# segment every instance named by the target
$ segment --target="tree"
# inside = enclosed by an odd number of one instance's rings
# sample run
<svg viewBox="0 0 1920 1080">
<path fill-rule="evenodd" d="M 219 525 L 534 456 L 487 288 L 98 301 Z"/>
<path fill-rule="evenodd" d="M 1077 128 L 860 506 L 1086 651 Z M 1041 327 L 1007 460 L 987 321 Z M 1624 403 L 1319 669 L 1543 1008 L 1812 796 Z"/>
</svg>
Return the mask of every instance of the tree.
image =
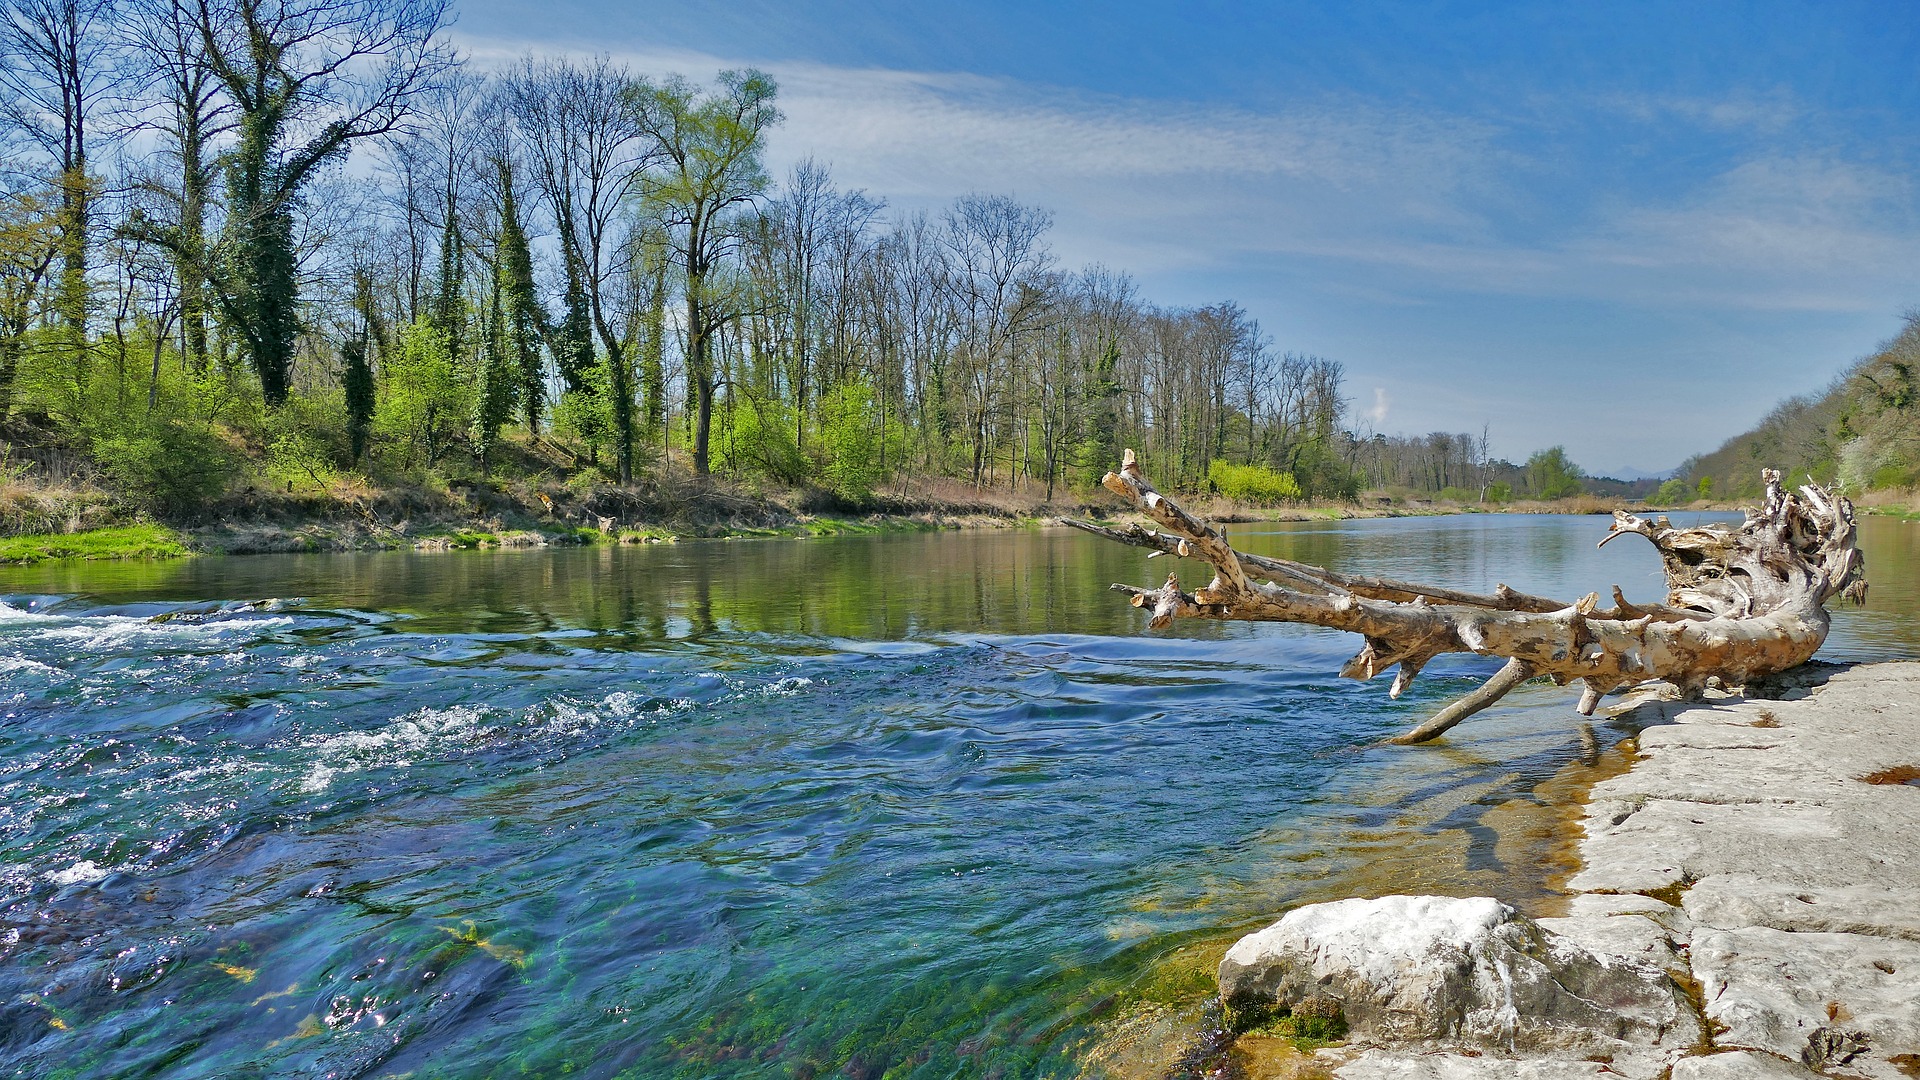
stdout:
<svg viewBox="0 0 1920 1080">
<path fill-rule="evenodd" d="M 138 186 L 170 208 L 159 221 L 143 221 L 143 210 L 127 230 L 137 234 L 146 229 L 172 256 L 176 269 L 182 336 L 182 350 L 194 371 L 205 369 L 209 350 L 207 278 L 209 253 L 206 231 L 212 190 L 217 177 L 212 142 L 229 131 L 229 103 L 220 96 L 218 81 L 202 57 L 201 41 L 187 0 L 139 0 L 130 7 L 125 28 L 139 62 L 160 76 L 152 91 L 159 95 L 159 115 L 143 123 L 161 134 L 170 148 L 162 153 L 173 158 L 173 182 L 158 174 L 145 178 Z"/>
<path fill-rule="evenodd" d="M 1069 524 L 1121 542 L 1205 561 L 1215 575 L 1206 587 L 1186 593 L 1173 573 L 1159 589 L 1114 585 L 1152 613 L 1151 627 L 1166 627 L 1177 617 L 1306 623 L 1362 634 L 1365 643 L 1340 674 L 1362 681 L 1397 665 L 1391 696 L 1398 698 L 1431 659 L 1452 652 L 1504 657 L 1507 663 L 1479 688 L 1394 742 L 1431 740 L 1533 676 L 1584 683 L 1578 711 L 1590 716 L 1604 695 L 1647 680 L 1664 680 L 1696 698 L 1711 678 L 1730 686 L 1750 684 L 1807 662 L 1824 642 L 1830 623 L 1824 603 L 1837 597 L 1863 602 L 1867 585 L 1849 501 L 1812 485 L 1788 494 L 1774 469 L 1762 474 L 1767 496 L 1739 528 L 1716 524 L 1684 529 L 1617 511 L 1604 543 L 1631 532 L 1650 540 L 1663 558 L 1669 589 L 1665 604 L 1629 604 L 1615 585 L 1613 609 L 1599 609 L 1597 592 L 1571 604 L 1499 587 L 1491 595 L 1348 574 L 1301 563 L 1238 552 L 1214 529 L 1153 489 L 1129 449 L 1120 470 L 1102 480 L 1167 530 L 1113 529 L 1078 521 Z"/>
<path fill-rule="evenodd" d="M 14 385 L 27 344 L 27 335 L 36 312 L 43 285 L 60 250 L 58 217 L 40 198 L 28 193 L 0 195 L 0 421 L 11 413 Z"/>
<path fill-rule="evenodd" d="M 58 194 L 61 270 L 54 307 L 71 333 L 84 335 L 87 319 L 88 268 L 92 188 L 88 121 L 95 106 L 110 85 L 108 65 L 109 40 L 104 22 L 111 6 L 104 0 L 5 0 L 0 9 L 0 113 L 50 159 Z"/>
<path fill-rule="evenodd" d="M 767 131 L 783 117 L 772 103 L 778 89 L 771 78 L 750 69 L 720 73 L 717 92 L 705 93 L 678 76 L 634 87 L 632 98 L 638 123 L 657 151 L 657 167 L 643 177 L 644 207 L 666 228 L 682 276 L 684 353 L 694 408 L 693 463 L 697 475 L 709 472 L 709 446 L 716 382 L 712 342 L 717 331 L 744 315 L 737 295 L 721 290 L 716 274 L 743 238 L 746 216 L 739 212 L 763 195 L 769 182 L 761 160 Z"/>
<path fill-rule="evenodd" d="M 537 436 L 547 400 L 546 374 L 539 347 L 548 320 L 536 294 L 531 249 L 522 223 L 515 188 L 515 174 L 510 160 L 503 154 L 494 161 L 498 173 L 500 232 L 497 242 L 497 271 L 503 308 L 505 346 L 515 374 L 518 397 L 529 433 Z"/>
<path fill-rule="evenodd" d="M 1555 500 L 1579 493 L 1582 489 L 1580 470 L 1568 457 L 1564 448 L 1558 446 L 1534 452 L 1525 465 L 1525 481 L 1528 494 L 1535 499 Z"/>
<path fill-rule="evenodd" d="M 991 423 L 1001 389 L 1011 383 L 1006 370 L 1017 343 L 1040 327 L 1052 283 L 1046 276 L 1053 260 L 1042 239 L 1052 222 L 1050 213 L 1006 197 L 975 194 L 961 197 L 947 213 L 944 238 L 950 261 L 946 282 L 957 310 L 963 340 L 967 345 L 960 355 L 967 368 L 958 383 L 965 393 L 965 410 L 971 444 L 971 476 L 978 486 L 986 473 Z"/>
<path fill-rule="evenodd" d="M 397 129 L 413 104 L 455 60 L 437 36 L 446 19 L 448 0 L 195 0 L 194 18 L 207 64 L 235 104 L 236 143 L 226 154 L 227 233 L 225 259 L 214 279 L 217 296 L 233 328 L 244 337 L 268 406 L 284 403 L 289 389 L 300 317 L 293 219 L 303 190 L 322 165 L 346 152 L 354 142 L 385 135 Z"/>
<path fill-rule="evenodd" d="M 622 484 L 633 482 L 633 376 L 627 352 L 628 329 L 611 303 L 624 252 L 622 215 L 638 189 L 654 151 L 634 104 L 645 88 L 624 68 L 602 57 L 581 64 L 566 60 L 526 61 L 508 77 L 507 92 L 539 185 L 555 220 L 566 280 L 566 308 L 551 347 L 571 394 L 595 393 L 593 334 L 597 334 L 604 357 L 604 390 L 612 419 L 618 477 Z"/>
</svg>

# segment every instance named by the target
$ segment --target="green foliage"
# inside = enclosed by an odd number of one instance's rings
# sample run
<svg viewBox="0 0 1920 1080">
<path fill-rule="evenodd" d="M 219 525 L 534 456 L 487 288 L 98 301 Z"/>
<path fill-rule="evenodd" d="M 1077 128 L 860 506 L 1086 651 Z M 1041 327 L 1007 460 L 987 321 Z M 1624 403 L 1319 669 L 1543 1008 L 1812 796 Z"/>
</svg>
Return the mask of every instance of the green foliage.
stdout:
<svg viewBox="0 0 1920 1080">
<path fill-rule="evenodd" d="M 822 460 L 819 472 L 828 487 L 851 500 L 863 500 L 904 460 L 906 432 L 897 419 L 886 416 L 879 407 L 870 386 L 863 380 L 855 380 L 837 386 L 820 399 L 820 427 L 812 449 Z"/>
<path fill-rule="evenodd" d="M 780 400 L 743 394 L 728 396 L 720 410 L 721 436 L 716 447 L 719 468 L 736 475 L 760 474 L 788 484 L 803 484 L 809 477 L 808 462 L 798 448 L 793 408 Z"/>
<path fill-rule="evenodd" d="M 331 486 L 338 476 L 338 463 L 347 456 L 340 444 L 342 432 L 336 418 L 343 412 L 341 397 L 334 393 L 294 394 L 270 419 L 266 472 L 274 487 L 291 491 L 309 487 L 323 490 Z"/>
<path fill-rule="evenodd" d="M 605 394 L 597 391 L 595 385 L 598 381 L 589 371 L 587 383 L 580 389 L 570 389 L 564 392 L 553 410 L 553 428 L 556 434 L 576 440 L 585 445 L 592 461 L 598 462 L 601 451 L 610 444 L 614 427 L 611 411 L 608 407 Z"/>
<path fill-rule="evenodd" d="M 1514 496 L 1512 484 L 1504 481 L 1496 481 L 1487 486 L 1487 500 L 1492 503 L 1501 504 L 1511 502 Z"/>
<path fill-rule="evenodd" d="M 491 453 L 500 428 L 513 418 L 520 388 L 519 359 L 510 352 L 509 329 L 505 315 L 504 290 L 496 286 L 493 293 L 481 351 L 479 387 L 474 400 L 472 436 L 475 451 L 484 465 L 491 465 Z"/>
<path fill-rule="evenodd" d="M 238 473 L 239 460 L 233 449 L 202 425 L 178 422 L 170 416 L 141 415 L 97 436 L 91 446 L 92 454 L 108 477 L 122 488 L 139 495 L 161 510 L 190 511 L 222 493 L 230 480 Z"/>
<path fill-rule="evenodd" d="M 99 559 L 180 557 L 191 554 L 172 530 L 153 524 L 137 524 L 129 526 L 98 529 L 70 534 L 0 538 L 0 563 L 36 563 L 44 560 L 66 558 Z"/>
<path fill-rule="evenodd" d="M 1358 494 L 1361 478 L 1338 453 L 1328 438 L 1312 438 L 1299 444 L 1292 450 L 1290 471 L 1307 497 L 1322 498 L 1351 499 Z"/>
<path fill-rule="evenodd" d="M 1479 501 L 1478 493 L 1463 488 L 1450 486 L 1442 489 L 1438 494 L 1438 498 L 1444 501 L 1459 503 L 1475 503 Z"/>
<path fill-rule="evenodd" d="M 341 347 L 343 364 L 342 383 L 352 462 L 357 465 L 365 455 L 367 438 L 377 409 L 377 388 L 374 373 L 368 357 L 368 343 L 365 335 L 353 335 Z"/>
<path fill-rule="evenodd" d="M 1675 478 L 1665 481 L 1649 500 L 1652 504 L 1660 506 L 1677 506 L 1691 501 L 1692 490 L 1682 479 Z"/>
<path fill-rule="evenodd" d="M 1558 446 L 1535 452 L 1525 465 L 1525 481 L 1528 494 L 1535 499 L 1556 500 L 1580 493 L 1583 489 L 1581 471 L 1568 457 L 1564 448 Z"/>
<path fill-rule="evenodd" d="M 1712 476 L 1705 476 L 1700 479 L 1696 491 L 1698 498 L 1704 500 L 1712 497 L 1714 484 Z"/>
<path fill-rule="evenodd" d="M 476 391 L 472 381 L 457 368 L 444 335 L 427 320 L 418 320 L 403 330 L 395 347 L 383 360 L 383 394 L 375 414 L 375 430 L 399 445 L 406 465 L 434 465 L 472 414 Z"/>
<path fill-rule="evenodd" d="M 1277 471 L 1262 465 L 1236 465 L 1223 460 L 1213 460 L 1208 467 L 1208 479 L 1222 495 L 1237 502 L 1266 505 L 1299 500 L 1302 496 L 1302 489 L 1292 474 Z"/>
</svg>

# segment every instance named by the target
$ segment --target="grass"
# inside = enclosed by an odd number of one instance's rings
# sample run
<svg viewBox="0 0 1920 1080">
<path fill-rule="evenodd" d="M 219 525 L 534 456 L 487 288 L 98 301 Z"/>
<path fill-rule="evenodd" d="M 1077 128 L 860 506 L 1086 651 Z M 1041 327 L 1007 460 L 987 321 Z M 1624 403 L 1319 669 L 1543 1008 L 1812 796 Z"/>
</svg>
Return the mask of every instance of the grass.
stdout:
<svg viewBox="0 0 1920 1080">
<path fill-rule="evenodd" d="M 74 533 L 0 538 L 0 563 L 31 564 L 53 559 L 77 558 L 82 559 L 171 558 L 192 554 L 172 530 L 152 523 L 96 529 Z"/>
</svg>

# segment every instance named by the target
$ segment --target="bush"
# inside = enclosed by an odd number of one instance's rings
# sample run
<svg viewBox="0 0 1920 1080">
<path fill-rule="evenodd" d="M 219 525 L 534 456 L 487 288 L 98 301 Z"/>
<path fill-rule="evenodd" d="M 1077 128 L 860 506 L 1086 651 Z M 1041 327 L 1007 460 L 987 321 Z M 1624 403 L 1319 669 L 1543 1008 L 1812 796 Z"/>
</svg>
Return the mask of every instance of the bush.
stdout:
<svg viewBox="0 0 1920 1080">
<path fill-rule="evenodd" d="M 869 385 L 858 380 L 840 385 L 820 400 L 820 425 L 816 448 L 822 460 L 820 472 L 832 490 L 858 503 L 870 497 L 874 486 L 885 480 L 890 467 L 899 465 L 905 453 L 906 435 L 899 421 L 882 416 Z"/>
<path fill-rule="evenodd" d="M 162 509 L 185 510 L 194 508 L 221 494 L 238 467 L 232 448 L 203 427 L 178 424 L 168 419 L 150 418 L 96 439 L 91 452 L 107 476 L 120 487 Z"/>
<path fill-rule="evenodd" d="M 1677 506 L 1690 501 L 1692 491 L 1682 479 L 1674 478 L 1664 482 L 1648 501 L 1659 506 Z"/>
<path fill-rule="evenodd" d="M 1208 478 L 1215 488 L 1224 496 L 1237 502 L 1266 505 L 1287 501 L 1298 501 L 1302 496 L 1302 490 L 1292 474 L 1257 465 L 1235 465 L 1223 460 L 1215 460 L 1209 464 Z"/>
</svg>

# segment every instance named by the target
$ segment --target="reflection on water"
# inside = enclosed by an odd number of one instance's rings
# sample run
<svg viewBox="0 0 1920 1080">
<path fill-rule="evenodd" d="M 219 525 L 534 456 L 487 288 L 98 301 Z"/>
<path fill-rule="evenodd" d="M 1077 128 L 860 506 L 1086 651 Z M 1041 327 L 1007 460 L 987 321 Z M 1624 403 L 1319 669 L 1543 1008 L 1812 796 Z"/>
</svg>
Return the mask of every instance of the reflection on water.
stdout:
<svg viewBox="0 0 1920 1080">
<path fill-rule="evenodd" d="M 1438 662 L 1404 700 L 1332 676 L 1356 642 L 1304 627 L 1193 624 L 1153 636 L 1106 583 L 1157 581 L 1164 563 L 1078 533 L 1047 530 L 425 555 L 291 556 L 23 568 L 0 577 L 0 1067 L 27 1075 L 579 1075 L 641 1077 L 1079 1075 L 1094 1037 L 1154 1004 L 1204 997 L 1220 942 L 1290 904 L 1369 882 L 1440 891 L 1535 891 L 1542 850 L 1491 827 L 1566 763 L 1588 753 L 1565 690 L 1528 686 L 1438 746 L 1413 751 L 1376 746 L 1491 669 L 1475 657 Z M 1637 600 L 1660 592 L 1651 549 L 1594 548 L 1605 519 L 1493 516 L 1238 527 L 1245 547 L 1356 570 L 1571 597 L 1618 582 Z M 1916 654 L 1916 527 L 1876 518 L 1862 524 L 1874 591 L 1868 609 L 1840 614 L 1828 654 L 1846 659 Z"/>
</svg>

